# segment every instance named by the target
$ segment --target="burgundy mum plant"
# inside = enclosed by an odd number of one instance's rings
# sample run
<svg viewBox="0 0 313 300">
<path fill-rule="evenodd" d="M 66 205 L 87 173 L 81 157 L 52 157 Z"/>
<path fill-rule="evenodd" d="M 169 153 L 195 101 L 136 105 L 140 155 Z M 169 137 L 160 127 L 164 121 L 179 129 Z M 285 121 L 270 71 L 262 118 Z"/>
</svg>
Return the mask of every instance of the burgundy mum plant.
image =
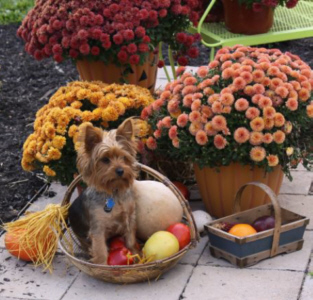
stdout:
<svg viewBox="0 0 313 300">
<path fill-rule="evenodd" d="M 38 0 L 35 6 L 27 15 L 18 30 L 18 34 L 26 43 L 24 49 L 38 60 L 50 57 L 59 62 L 67 58 L 78 59 L 85 58 L 104 61 L 105 63 L 126 64 L 138 64 L 143 62 L 146 57 L 161 41 L 169 44 L 173 50 L 177 50 L 176 57 L 182 65 L 188 63 L 188 57 L 196 56 L 197 50 L 191 46 L 197 39 L 182 32 L 179 36 L 178 33 L 186 30 L 192 21 L 195 25 L 200 17 L 197 11 L 199 4 L 199 0 L 154 0 L 150 1 L 136 0 L 75 0 L 71 1 L 65 0 Z"/>
</svg>

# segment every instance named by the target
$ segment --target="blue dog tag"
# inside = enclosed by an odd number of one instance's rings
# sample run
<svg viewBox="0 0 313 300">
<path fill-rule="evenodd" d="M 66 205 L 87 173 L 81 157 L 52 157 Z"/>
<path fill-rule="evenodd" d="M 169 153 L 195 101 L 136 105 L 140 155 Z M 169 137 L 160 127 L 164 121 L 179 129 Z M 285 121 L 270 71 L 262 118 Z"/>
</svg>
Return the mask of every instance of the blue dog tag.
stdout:
<svg viewBox="0 0 313 300">
<path fill-rule="evenodd" d="M 115 202 L 113 198 L 111 197 L 107 199 L 106 200 L 104 208 L 104 211 L 107 212 L 111 212 L 115 204 Z"/>
</svg>

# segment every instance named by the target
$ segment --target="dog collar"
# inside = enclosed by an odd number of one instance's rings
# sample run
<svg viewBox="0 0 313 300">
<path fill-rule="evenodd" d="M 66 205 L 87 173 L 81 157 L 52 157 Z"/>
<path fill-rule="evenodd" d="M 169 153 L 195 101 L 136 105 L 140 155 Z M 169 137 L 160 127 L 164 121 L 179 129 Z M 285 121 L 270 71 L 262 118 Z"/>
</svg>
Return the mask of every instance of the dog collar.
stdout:
<svg viewBox="0 0 313 300">
<path fill-rule="evenodd" d="M 104 209 L 105 212 L 111 212 L 114 206 L 115 206 L 115 202 L 113 198 L 111 197 L 110 197 L 106 199 Z"/>
</svg>

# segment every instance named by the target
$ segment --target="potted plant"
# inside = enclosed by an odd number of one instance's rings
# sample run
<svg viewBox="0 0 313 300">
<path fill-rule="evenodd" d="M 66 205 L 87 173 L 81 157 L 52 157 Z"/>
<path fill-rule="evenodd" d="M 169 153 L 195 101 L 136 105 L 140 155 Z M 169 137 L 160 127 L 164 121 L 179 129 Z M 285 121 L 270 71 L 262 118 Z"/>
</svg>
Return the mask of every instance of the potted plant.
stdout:
<svg viewBox="0 0 313 300">
<path fill-rule="evenodd" d="M 313 162 L 311 133 L 304 141 L 303 133 L 308 132 L 313 123 L 313 99 L 312 95 L 313 71 L 298 56 L 272 49 L 235 46 L 220 49 L 215 58 L 209 65 L 200 67 L 195 75 L 186 71 L 184 67 L 178 68 L 179 79 L 168 84 L 157 100 L 143 110 L 141 115 L 152 127 L 153 133 L 146 141 L 147 148 L 167 156 L 172 160 L 192 161 L 195 166 L 195 173 L 202 197 L 208 211 L 213 215 L 219 217 L 232 213 L 232 203 L 235 193 L 242 184 L 249 181 L 260 181 L 267 184 L 278 194 L 283 177 L 283 172 L 291 179 L 290 169 L 301 161 L 308 168 Z M 251 190 L 243 197 L 244 209 L 263 204 L 265 197 L 258 195 L 256 190 Z"/>
<path fill-rule="evenodd" d="M 288 8 L 292 8 L 296 6 L 299 0 L 222 0 L 224 7 L 224 13 L 225 25 L 228 30 L 234 33 L 239 33 L 248 35 L 265 33 L 269 31 L 273 24 L 273 18 L 275 9 L 278 5 L 285 6 Z"/>
<path fill-rule="evenodd" d="M 73 1 L 61 0 L 57 1 L 51 0 L 37 0 L 35 6 L 24 19 L 17 33 L 26 42 L 25 50 L 37 60 L 52 57 L 56 62 L 60 62 L 68 58 L 72 59 L 76 64 L 82 80 L 101 80 L 107 83 L 118 83 L 123 82 L 140 85 L 153 90 L 156 78 L 158 60 L 157 55 L 159 42 L 165 42 L 175 49 L 176 45 L 175 36 L 189 27 L 191 20 L 195 25 L 199 17 L 197 10 L 199 4 L 198 0 L 135 1 L 127 0 L 113 0 L 109 1 L 93 0 L 87 1 L 77 0 Z"/>
<path fill-rule="evenodd" d="M 44 106 L 37 112 L 34 124 L 34 131 L 26 140 L 23 147 L 23 151 L 22 166 L 24 170 L 29 171 L 36 169 L 42 169 L 51 180 L 56 180 L 65 185 L 70 184 L 75 174 L 79 174 L 76 168 L 76 153 L 78 129 L 79 125 L 85 122 L 91 122 L 93 125 L 108 129 L 116 128 L 127 118 L 134 115 L 139 115 L 141 110 L 152 102 L 153 99 L 148 89 L 132 85 L 119 85 L 117 84 L 107 85 L 100 82 L 73 82 L 59 89 L 50 99 L 48 104 Z M 141 122 L 138 135 L 146 134 L 147 126 L 145 122 Z"/>
</svg>

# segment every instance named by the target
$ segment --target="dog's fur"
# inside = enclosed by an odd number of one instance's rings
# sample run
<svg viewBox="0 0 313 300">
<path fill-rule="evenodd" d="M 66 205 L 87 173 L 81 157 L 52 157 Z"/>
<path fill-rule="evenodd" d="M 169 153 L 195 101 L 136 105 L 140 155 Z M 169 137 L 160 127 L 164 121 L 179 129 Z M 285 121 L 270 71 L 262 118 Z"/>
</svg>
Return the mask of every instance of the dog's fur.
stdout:
<svg viewBox="0 0 313 300">
<path fill-rule="evenodd" d="M 107 264 L 108 251 L 106 241 L 113 236 L 119 235 L 124 237 L 126 247 L 134 254 L 138 252 L 135 246 L 136 240 L 136 204 L 134 199 L 132 186 L 137 174 L 135 165 L 136 163 L 136 145 L 134 139 L 134 121 L 131 119 L 127 119 L 117 129 L 106 132 L 94 127 L 89 123 L 81 125 L 78 140 L 80 144 L 77 159 L 77 167 L 88 187 L 73 203 L 70 207 L 69 212 L 69 216 L 70 224 L 75 234 L 84 248 L 88 250 L 91 262 L 99 264 Z M 104 208 L 107 197 L 113 197 L 115 204 L 111 212 L 106 212 Z"/>
</svg>

